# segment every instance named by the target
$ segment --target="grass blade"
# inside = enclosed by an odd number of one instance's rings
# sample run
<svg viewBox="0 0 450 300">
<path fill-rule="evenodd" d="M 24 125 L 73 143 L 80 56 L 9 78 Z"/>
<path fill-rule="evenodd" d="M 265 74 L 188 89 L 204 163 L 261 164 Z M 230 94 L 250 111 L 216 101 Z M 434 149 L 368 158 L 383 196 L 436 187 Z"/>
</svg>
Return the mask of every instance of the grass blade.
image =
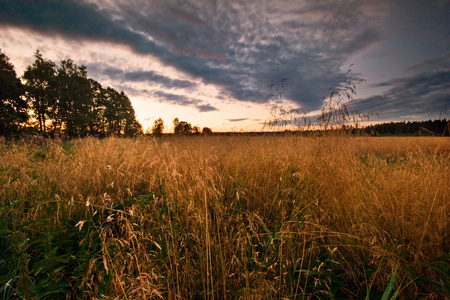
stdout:
<svg viewBox="0 0 450 300">
<path fill-rule="evenodd" d="M 394 286 L 398 267 L 396 267 L 386 289 L 383 294 L 381 300 L 388 300 Z"/>
</svg>

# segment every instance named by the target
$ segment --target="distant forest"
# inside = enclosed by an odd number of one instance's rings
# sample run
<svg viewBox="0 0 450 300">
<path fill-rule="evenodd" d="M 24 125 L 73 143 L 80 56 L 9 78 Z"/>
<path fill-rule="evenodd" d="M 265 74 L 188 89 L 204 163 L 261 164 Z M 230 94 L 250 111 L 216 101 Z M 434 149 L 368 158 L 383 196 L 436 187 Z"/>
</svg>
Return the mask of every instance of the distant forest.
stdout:
<svg viewBox="0 0 450 300">
<path fill-rule="evenodd" d="M 449 136 L 449 122 L 445 119 L 439 119 L 441 120 L 436 120 L 405 122 L 394 122 L 384 123 L 367 126 L 363 129 L 365 133 L 375 136 L 398 135 L 405 135 L 428 136 L 432 135 L 437 136 L 443 136 L 441 135 Z"/>
<path fill-rule="evenodd" d="M 5 53 L 0 52 L 0 136 L 10 136 L 20 134 L 37 134 L 47 137 L 65 137 L 69 138 L 91 136 L 105 137 L 110 136 L 132 136 L 138 133 L 142 133 L 142 126 L 136 119 L 134 110 L 130 100 L 124 92 L 119 92 L 110 87 L 104 88 L 96 81 L 87 77 L 86 66 L 78 66 L 70 59 L 61 61 L 60 67 L 50 60 L 44 58 L 40 52 L 36 51 L 33 64 L 27 67 L 22 77 L 18 78 L 13 67 Z"/>
</svg>

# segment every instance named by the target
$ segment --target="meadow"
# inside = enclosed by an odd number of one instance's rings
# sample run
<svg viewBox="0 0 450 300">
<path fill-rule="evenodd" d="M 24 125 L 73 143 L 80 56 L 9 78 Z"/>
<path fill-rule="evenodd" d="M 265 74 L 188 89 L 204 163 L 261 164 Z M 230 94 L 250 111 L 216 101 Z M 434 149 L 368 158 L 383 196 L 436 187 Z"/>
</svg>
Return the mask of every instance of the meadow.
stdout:
<svg viewBox="0 0 450 300">
<path fill-rule="evenodd" d="M 0 141 L 0 296 L 4 299 L 343 299 L 445 299 L 450 293 L 450 205 L 450 139 L 445 137 L 352 137 L 346 136 L 306 137 L 288 135 L 284 136 L 215 136 L 116 138 L 98 139 L 90 138 L 68 141 Z"/>
</svg>

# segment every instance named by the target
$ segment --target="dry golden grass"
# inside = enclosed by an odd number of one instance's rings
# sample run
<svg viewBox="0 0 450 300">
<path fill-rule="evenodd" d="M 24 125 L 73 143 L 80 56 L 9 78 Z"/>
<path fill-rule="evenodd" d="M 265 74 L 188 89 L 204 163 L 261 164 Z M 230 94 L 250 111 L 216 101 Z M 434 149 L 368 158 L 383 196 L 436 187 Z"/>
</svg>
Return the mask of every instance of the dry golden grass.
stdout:
<svg viewBox="0 0 450 300">
<path fill-rule="evenodd" d="M 0 144 L 0 171 L 1 229 L 5 236 L 0 245 L 4 253 L 16 258 L 17 270 L 7 289 L 2 282 L 4 291 L 16 296 L 39 295 L 39 280 L 28 278 L 37 273 L 35 263 L 44 270 L 39 273 L 44 283 L 61 284 L 61 294 L 87 298 L 151 299 L 156 298 L 252 299 L 289 297 L 301 299 L 342 297 L 349 298 L 365 297 L 380 298 L 397 266 L 398 270 L 395 286 L 401 297 L 442 297 L 449 280 L 450 138 L 365 138 L 339 137 L 311 138 L 294 136 L 236 137 L 204 137 L 178 137 L 100 140 L 89 138 L 68 143 L 48 142 L 41 145 L 26 143 Z M 38 261 L 52 255 L 64 257 L 56 274 L 64 280 L 42 275 L 58 268 L 56 264 L 50 269 Z M 36 250 L 32 239 L 40 240 L 43 246 Z M 48 233 L 62 230 L 61 237 Z M 70 283 L 64 289 L 61 281 Z"/>
</svg>

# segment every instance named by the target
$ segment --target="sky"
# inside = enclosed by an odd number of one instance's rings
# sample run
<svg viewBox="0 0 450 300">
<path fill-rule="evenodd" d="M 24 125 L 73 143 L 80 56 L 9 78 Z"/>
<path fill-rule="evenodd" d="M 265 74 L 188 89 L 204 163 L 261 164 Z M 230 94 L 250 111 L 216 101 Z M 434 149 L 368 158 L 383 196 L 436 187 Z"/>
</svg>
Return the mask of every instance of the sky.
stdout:
<svg viewBox="0 0 450 300">
<path fill-rule="evenodd" d="M 367 80 L 359 85 L 350 108 L 361 113 L 374 112 L 379 116 L 371 116 L 370 122 L 408 121 L 449 118 L 450 88 L 450 0 L 256 0 L 252 1 L 232 0 L 35 0 L 0 0 L 0 48 L 10 59 L 20 77 L 28 65 L 33 64 L 35 51 L 39 50 L 44 57 L 57 63 L 70 57 L 76 64 L 86 66 L 90 78 L 127 94 L 135 109 L 137 118 L 146 130 L 160 116 L 169 132 L 174 117 L 200 127 L 209 127 L 214 131 L 261 131 L 265 122 L 271 119 L 270 109 L 275 103 L 303 111 L 314 121 L 323 104 L 323 98 L 329 96 L 331 87 L 338 86 L 351 67 L 350 78 Z"/>
</svg>

